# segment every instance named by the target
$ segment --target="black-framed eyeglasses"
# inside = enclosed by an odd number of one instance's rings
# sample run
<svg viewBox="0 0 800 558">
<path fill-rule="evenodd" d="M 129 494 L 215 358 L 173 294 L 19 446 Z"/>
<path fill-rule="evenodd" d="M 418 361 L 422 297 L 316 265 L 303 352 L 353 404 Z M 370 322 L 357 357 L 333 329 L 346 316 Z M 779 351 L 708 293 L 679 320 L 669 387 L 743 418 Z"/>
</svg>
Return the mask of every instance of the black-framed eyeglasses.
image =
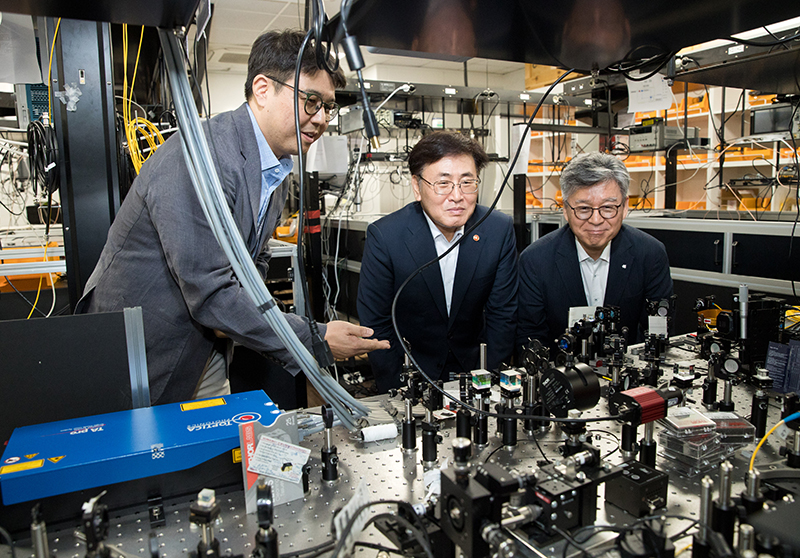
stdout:
<svg viewBox="0 0 800 558">
<path fill-rule="evenodd" d="M 455 182 L 447 180 L 440 180 L 432 183 L 420 175 L 417 177 L 431 186 L 437 195 L 447 195 L 451 193 L 456 186 Z M 473 179 L 465 179 L 458 183 L 459 188 L 463 194 L 473 194 L 477 192 L 480 182 L 480 178 L 475 178 Z"/>
<path fill-rule="evenodd" d="M 596 210 L 603 219 L 611 219 L 617 216 L 619 209 L 623 204 L 612 205 L 610 204 L 606 204 L 599 207 L 593 207 L 586 205 L 582 205 L 574 207 L 565 202 L 563 203 L 573 211 L 576 217 L 580 220 L 589 220 Z"/>
<path fill-rule="evenodd" d="M 325 118 L 328 123 L 339 113 L 339 105 L 334 102 L 326 103 L 322 99 L 318 94 L 307 92 L 298 88 L 295 90 L 305 96 L 304 109 L 307 115 L 314 116 L 323 108 L 325 109 Z M 269 79 L 284 86 L 294 89 L 294 86 L 286 83 L 270 76 L 264 76 Z"/>
</svg>

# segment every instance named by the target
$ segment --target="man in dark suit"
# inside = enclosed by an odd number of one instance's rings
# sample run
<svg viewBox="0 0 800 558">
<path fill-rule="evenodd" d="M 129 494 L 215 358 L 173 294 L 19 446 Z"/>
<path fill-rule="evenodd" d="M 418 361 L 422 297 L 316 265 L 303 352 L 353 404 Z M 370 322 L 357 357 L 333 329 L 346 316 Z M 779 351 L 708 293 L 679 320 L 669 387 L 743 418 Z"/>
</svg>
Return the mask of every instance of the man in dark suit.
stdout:
<svg viewBox="0 0 800 558">
<path fill-rule="evenodd" d="M 300 370 L 237 280 L 204 215 L 190 181 L 179 138 L 170 138 L 143 166 L 110 229 L 106 245 L 78 305 L 77 312 L 106 312 L 134 306 L 142 306 L 151 399 L 154 403 L 166 403 L 229 392 L 226 374 L 233 340 L 283 362 L 291 373 Z M 270 257 L 267 242 L 280 217 L 289 190 L 285 179 L 292 169 L 291 155 L 297 155 L 293 110 L 294 95 L 301 101 L 300 124 L 303 153 L 322 135 L 337 110 L 334 90 L 346 84 L 342 72 L 330 74 L 318 67 L 312 48 L 304 52 L 297 92 L 293 87 L 295 63 L 304 35 L 298 31 L 262 34 L 252 46 L 245 89 L 246 102 L 234 111 L 220 114 L 204 126 L 228 206 L 259 271 L 265 277 Z M 332 322 L 320 328 L 335 357 L 345 358 L 389 344 L 366 339 L 372 332 L 345 322 Z M 302 342 L 311 346 L 307 320 L 287 313 L 287 319 Z"/>
<path fill-rule="evenodd" d="M 643 338 L 642 333 L 647 327 L 646 301 L 670 298 L 673 288 L 667 255 L 663 244 L 647 234 L 622 224 L 627 211 L 629 175 L 625 165 L 612 155 L 601 153 L 586 153 L 578 156 L 568 163 L 560 177 L 566 226 L 546 235 L 524 250 L 520 257 L 519 323 L 517 341 L 517 349 L 531 339 L 537 339 L 550 348 L 554 357 L 555 340 L 566 331 L 569 308 L 584 306 L 616 306 L 620 308 L 621 326 L 629 328 L 628 341 L 632 343 Z"/>
<path fill-rule="evenodd" d="M 410 152 L 408 162 L 416 201 L 368 226 L 359 282 L 358 309 L 361 324 L 373 329 L 377 338 L 391 340 L 391 349 L 373 351 L 369 357 L 379 392 L 399 386 L 404 354 L 393 329 L 391 314 L 392 301 L 400 285 L 416 270 L 460 241 L 456 248 L 410 281 L 398 298 L 396 317 L 400 332 L 423 371 L 433 379 L 446 379 L 449 372 L 461 373 L 478 368 L 479 343 L 488 344 L 487 366 L 492 369 L 512 354 L 516 322 L 517 258 L 511 217 L 477 204 L 480 171 L 487 165 L 488 158 L 479 143 L 465 136 L 440 132 L 425 136 Z M 476 229 L 470 228 L 482 220 Z"/>
</svg>

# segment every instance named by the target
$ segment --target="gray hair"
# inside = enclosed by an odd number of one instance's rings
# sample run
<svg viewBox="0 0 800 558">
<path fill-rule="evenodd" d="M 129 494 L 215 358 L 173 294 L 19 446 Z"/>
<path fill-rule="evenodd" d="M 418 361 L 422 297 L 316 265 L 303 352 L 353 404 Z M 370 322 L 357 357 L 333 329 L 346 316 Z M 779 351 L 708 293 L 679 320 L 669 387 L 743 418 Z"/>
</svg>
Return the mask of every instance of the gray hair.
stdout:
<svg viewBox="0 0 800 558">
<path fill-rule="evenodd" d="M 623 198 L 627 197 L 630 180 L 630 176 L 623 162 L 612 155 L 599 152 L 581 153 L 573 159 L 564 167 L 560 177 L 560 182 L 563 200 L 568 200 L 577 189 L 592 186 L 612 179 L 620 188 Z"/>
</svg>

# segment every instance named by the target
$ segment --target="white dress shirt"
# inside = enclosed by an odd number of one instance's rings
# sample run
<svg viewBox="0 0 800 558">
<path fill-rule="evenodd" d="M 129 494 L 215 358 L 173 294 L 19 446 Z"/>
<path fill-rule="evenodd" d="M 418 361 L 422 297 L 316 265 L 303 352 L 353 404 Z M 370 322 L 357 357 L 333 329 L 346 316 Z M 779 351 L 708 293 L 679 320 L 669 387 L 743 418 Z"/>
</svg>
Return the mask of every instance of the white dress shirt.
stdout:
<svg viewBox="0 0 800 558">
<path fill-rule="evenodd" d="M 585 294 L 588 306 L 603 307 L 610 261 L 611 243 L 609 242 L 598 259 L 596 260 L 589 256 L 576 238 L 575 240 Z"/>
<path fill-rule="evenodd" d="M 443 282 L 448 316 L 450 311 L 454 282 L 457 265 L 460 245 L 455 247 L 448 255 L 439 260 L 439 264 Z M 463 235 L 464 230 L 463 226 L 456 230 L 451 241 L 448 241 L 443 234 L 425 212 L 423 211 L 426 221 L 428 222 L 438 256 L 442 254 Z"/>
</svg>

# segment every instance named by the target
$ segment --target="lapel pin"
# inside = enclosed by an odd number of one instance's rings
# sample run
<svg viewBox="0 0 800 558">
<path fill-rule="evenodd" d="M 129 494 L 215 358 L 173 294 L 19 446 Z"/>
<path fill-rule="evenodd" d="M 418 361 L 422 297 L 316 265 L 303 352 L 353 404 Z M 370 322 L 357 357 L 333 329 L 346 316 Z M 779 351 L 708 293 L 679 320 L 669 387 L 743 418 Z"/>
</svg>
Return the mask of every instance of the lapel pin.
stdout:
<svg viewBox="0 0 800 558">
<path fill-rule="evenodd" d="M 478 242 L 480 239 L 479 235 L 477 234 L 476 233 L 473 237 L 473 241 Z"/>
<path fill-rule="evenodd" d="M 627 264 L 622 264 L 622 268 L 625 269 L 627 269 Z"/>
</svg>

